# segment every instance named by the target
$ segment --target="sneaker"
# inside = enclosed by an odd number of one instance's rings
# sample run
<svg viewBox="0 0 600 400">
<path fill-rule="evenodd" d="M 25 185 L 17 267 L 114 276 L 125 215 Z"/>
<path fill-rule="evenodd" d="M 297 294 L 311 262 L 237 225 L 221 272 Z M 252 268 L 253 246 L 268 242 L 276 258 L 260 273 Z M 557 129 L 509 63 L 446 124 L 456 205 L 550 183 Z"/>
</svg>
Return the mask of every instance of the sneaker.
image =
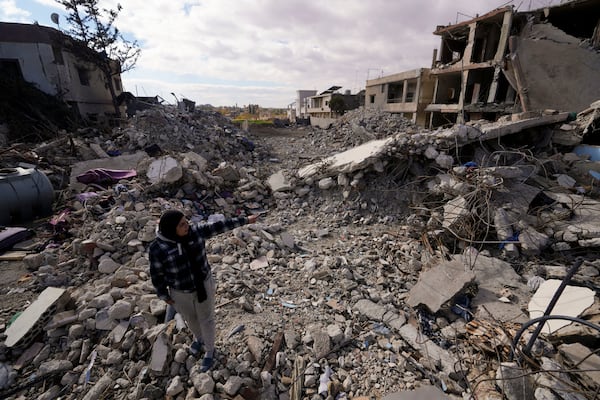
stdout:
<svg viewBox="0 0 600 400">
<path fill-rule="evenodd" d="M 202 349 L 203 345 L 203 343 L 199 341 L 194 341 L 190 347 L 189 349 L 191 354 L 193 355 L 197 355 Z"/>
<path fill-rule="evenodd" d="M 212 367 L 214 363 L 214 359 L 211 357 L 204 357 L 202 361 L 202 366 L 201 364 L 200 372 L 205 373 L 203 372 L 208 372 Z"/>
</svg>

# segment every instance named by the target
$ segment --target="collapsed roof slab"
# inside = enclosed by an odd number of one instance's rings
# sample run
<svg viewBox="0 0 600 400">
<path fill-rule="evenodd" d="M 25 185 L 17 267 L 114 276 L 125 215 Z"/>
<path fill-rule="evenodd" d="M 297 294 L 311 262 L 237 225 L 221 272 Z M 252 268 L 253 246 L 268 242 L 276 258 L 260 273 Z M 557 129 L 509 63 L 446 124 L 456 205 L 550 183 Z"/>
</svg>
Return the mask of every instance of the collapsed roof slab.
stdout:
<svg viewBox="0 0 600 400">
<path fill-rule="evenodd" d="M 552 108 L 560 110 L 578 112 L 587 108 L 589 104 L 598 99 L 600 91 L 600 56 L 598 52 L 581 45 L 580 40 L 563 32 L 550 24 L 532 24 L 529 29 L 525 29 L 519 41 L 515 51 L 519 58 L 521 77 L 529 103 L 529 110 Z"/>
<path fill-rule="evenodd" d="M 567 121 L 569 113 L 565 112 L 546 115 L 539 113 L 530 113 L 516 114 L 512 116 L 513 120 L 488 123 L 477 126 L 457 124 L 447 129 L 442 129 L 425 134 L 410 135 L 405 132 L 401 132 L 384 139 L 370 141 L 356 147 L 326 158 L 316 163 L 311 164 L 298 170 L 297 176 L 302 179 L 312 178 L 316 176 L 330 176 L 341 173 L 349 173 L 364 169 L 392 152 L 400 157 L 404 154 L 422 154 L 430 144 L 446 149 L 471 143 L 494 139 L 507 135 L 514 134 L 530 128 Z"/>
<path fill-rule="evenodd" d="M 298 172 L 298 176 L 303 179 L 312 177 L 320 173 L 326 173 L 331 174 L 332 172 L 343 173 L 347 173 L 362 169 L 369 165 L 372 161 L 376 160 L 383 154 L 390 144 L 394 142 L 395 136 L 368 142 L 356 147 L 329 157 L 317 163 L 312 164 L 302 168 Z"/>
<path fill-rule="evenodd" d="M 566 121 L 569 115 L 568 111 L 555 114 L 536 116 L 530 118 L 518 119 L 520 114 L 514 114 L 513 117 L 517 120 L 505 121 L 499 121 L 487 124 L 480 127 L 481 134 L 482 135 L 468 142 L 476 142 L 494 139 L 504 136 L 520 132 L 527 129 Z"/>
</svg>

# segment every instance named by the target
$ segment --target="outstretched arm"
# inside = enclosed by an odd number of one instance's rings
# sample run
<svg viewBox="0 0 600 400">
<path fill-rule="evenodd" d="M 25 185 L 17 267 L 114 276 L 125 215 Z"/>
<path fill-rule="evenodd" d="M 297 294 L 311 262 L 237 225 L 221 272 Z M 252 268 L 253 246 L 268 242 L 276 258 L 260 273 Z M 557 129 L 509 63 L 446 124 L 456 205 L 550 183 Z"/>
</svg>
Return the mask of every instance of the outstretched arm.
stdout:
<svg viewBox="0 0 600 400">
<path fill-rule="evenodd" d="M 205 238 L 209 238 L 216 235 L 233 229 L 237 227 L 256 222 L 258 215 L 251 215 L 247 217 L 243 217 L 229 218 L 222 221 L 218 221 L 210 224 L 200 224 L 196 226 L 200 235 Z"/>
</svg>

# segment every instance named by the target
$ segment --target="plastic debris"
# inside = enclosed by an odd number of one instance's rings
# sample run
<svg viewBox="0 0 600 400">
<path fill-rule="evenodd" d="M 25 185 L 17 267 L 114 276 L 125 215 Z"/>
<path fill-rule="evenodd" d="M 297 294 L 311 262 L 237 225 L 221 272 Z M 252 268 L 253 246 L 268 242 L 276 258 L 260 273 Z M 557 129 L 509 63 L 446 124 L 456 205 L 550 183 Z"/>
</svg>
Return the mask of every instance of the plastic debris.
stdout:
<svg viewBox="0 0 600 400">
<path fill-rule="evenodd" d="M 239 325 L 238 325 L 231 330 L 228 335 L 228 338 L 231 337 L 236 334 L 244 330 L 245 329 L 245 325 L 241 324 Z"/>
<path fill-rule="evenodd" d="M 292 309 L 297 307 L 298 306 L 290 302 L 285 301 L 281 301 L 281 305 L 287 308 L 292 308 Z"/>
<path fill-rule="evenodd" d="M 391 330 L 381 323 L 373 323 L 372 326 L 372 330 L 378 334 L 385 336 L 387 336 L 391 334 Z"/>
<path fill-rule="evenodd" d="M 85 381 L 84 385 L 86 385 L 89 383 L 91 376 L 91 371 L 93 367 L 97 354 L 96 350 L 94 350 L 91 355 L 91 358 L 85 373 Z"/>
<path fill-rule="evenodd" d="M 330 381 L 330 379 L 332 372 L 331 368 L 328 365 L 323 373 L 320 377 L 320 381 L 318 390 L 318 394 L 321 395 L 325 395 L 325 397 L 328 393 L 328 388 Z"/>
<path fill-rule="evenodd" d="M 471 300 L 468 296 L 463 294 L 456 297 L 454 305 L 451 307 L 451 311 L 465 319 L 468 322 L 472 320 L 472 314 L 470 310 Z"/>
</svg>

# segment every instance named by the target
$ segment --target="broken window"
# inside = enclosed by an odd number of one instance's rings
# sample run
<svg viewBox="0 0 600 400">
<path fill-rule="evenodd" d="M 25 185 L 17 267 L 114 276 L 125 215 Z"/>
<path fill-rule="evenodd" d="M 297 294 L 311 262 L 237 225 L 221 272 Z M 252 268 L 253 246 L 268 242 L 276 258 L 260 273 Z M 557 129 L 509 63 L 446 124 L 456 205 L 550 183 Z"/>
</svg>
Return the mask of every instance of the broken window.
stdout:
<svg viewBox="0 0 600 400">
<path fill-rule="evenodd" d="M 458 73 L 446 74 L 438 76 L 437 88 L 437 92 L 435 100 L 435 104 L 458 104 L 459 96 L 461 88 L 461 75 L 459 71 Z"/>
<path fill-rule="evenodd" d="M 19 63 L 17 59 L 0 59 L 0 75 L 1 75 L 9 79 L 10 81 L 15 80 L 19 80 L 19 81 L 23 80 L 22 72 Z"/>
<path fill-rule="evenodd" d="M 417 81 L 418 80 L 415 79 L 408 81 L 407 88 L 407 90 L 405 102 L 409 103 L 411 102 L 415 102 L 417 99 L 416 93 L 417 87 Z"/>
<path fill-rule="evenodd" d="M 375 103 L 375 95 L 370 95 L 370 103 L 373 104 Z"/>
<path fill-rule="evenodd" d="M 491 60 L 494 58 L 498 47 L 501 33 L 502 19 L 498 19 L 483 23 L 479 23 L 476 28 L 474 44 L 473 45 L 472 57 L 471 62 L 478 63 Z M 503 17 L 501 14 L 499 17 Z"/>
<path fill-rule="evenodd" d="M 77 70 L 79 78 L 80 84 L 84 86 L 88 86 L 90 85 L 90 81 L 89 72 L 87 69 L 81 67 L 77 67 Z"/>
<path fill-rule="evenodd" d="M 404 86 L 404 82 L 402 81 L 400 82 L 390 83 L 388 89 L 388 93 L 387 102 L 390 103 L 400 103 L 402 102 Z"/>
<path fill-rule="evenodd" d="M 468 30 L 466 31 L 452 32 L 447 35 L 443 37 L 440 52 L 440 62 L 443 64 L 447 64 L 455 62 L 462 58 L 468 41 Z"/>
<path fill-rule="evenodd" d="M 486 69 L 471 70 L 469 74 L 466 87 L 465 98 L 465 104 L 482 103 L 487 103 L 490 87 L 494 78 L 494 72 L 493 68 L 484 68 Z"/>
</svg>

